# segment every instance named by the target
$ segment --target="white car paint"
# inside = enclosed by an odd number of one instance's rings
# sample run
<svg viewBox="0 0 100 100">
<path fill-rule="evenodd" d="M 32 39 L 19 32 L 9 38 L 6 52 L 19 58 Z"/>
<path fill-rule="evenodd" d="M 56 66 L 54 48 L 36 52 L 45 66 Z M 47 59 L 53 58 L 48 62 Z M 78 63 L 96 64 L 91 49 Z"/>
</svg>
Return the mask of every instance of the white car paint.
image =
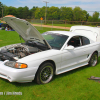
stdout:
<svg viewBox="0 0 100 100">
<path fill-rule="evenodd" d="M 95 41 L 99 41 L 100 43 L 100 28 L 98 27 L 84 26 L 72 26 L 70 29 L 71 32 L 74 32 L 83 34 L 89 38 L 91 38 L 91 40 Z"/>
<path fill-rule="evenodd" d="M 46 43 L 43 41 L 45 39 L 40 35 L 39 31 L 28 22 L 24 20 L 14 17 L 4 17 L 3 20 L 13 28 L 25 41 L 30 40 L 36 40 L 44 44 Z M 50 48 L 51 48 L 49 44 L 46 42 L 49 47 Z"/>
<path fill-rule="evenodd" d="M 90 59 L 92 55 L 95 51 L 98 52 L 98 57 L 100 54 L 100 42 L 96 42 L 95 40 L 97 40 L 86 35 L 85 33 L 84 35 L 82 31 L 77 32 L 79 33 L 64 31 L 49 31 L 51 32 L 55 34 L 55 33 L 59 33 L 60 34 L 69 36 L 69 37 L 64 44 L 60 50 L 55 49 L 51 49 L 44 51 L 33 54 L 27 56 L 17 60 L 16 62 L 24 63 L 28 65 L 28 67 L 24 69 L 18 69 L 9 67 L 5 65 L 5 61 L 6 62 L 9 60 L 1 61 L 0 62 L 0 77 L 9 80 L 11 82 L 31 82 L 35 77 L 37 71 L 43 62 L 47 61 L 51 61 L 54 62 L 55 66 L 55 73 L 56 75 L 69 71 L 73 69 L 78 68 L 85 65 L 88 65 Z M 90 44 L 78 47 L 77 48 L 73 47 L 67 45 L 68 41 L 74 36 L 84 36 L 88 38 L 90 40 Z M 38 38 L 37 36 L 36 38 L 40 39 L 40 41 L 44 41 L 42 40 L 44 39 L 41 34 Z M 8 24 L 12 25 L 13 25 L 13 22 L 11 21 L 11 24 L 10 24 L 10 19 L 12 18 L 7 19 L 7 20 Z M 21 34 L 21 32 L 18 30 L 19 29 L 19 26 L 17 30 L 19 31 L 19 34 Z M 26 41 L 29 38 L 26 38 L 22 35 L 23 36 Z M 22 20 L 18 19 L 19 23 L 21 21 L 22 23 Z M 26 31 L 23 31 L 23 35 L 26 32 Z M 34 31 L 32 35 L 34 38 Z M 14 26 L 16 24 L 17 22 L 15 21 Z M 35 29 L 34 27 L 32 30 L 36 30 Z M 47 45 L 51 48 L 49 44 Z M 25 20 L 24 23 L 27 23 Z M 35 31 L 35 35 L 37 32 Z M 73 30 L 74 29 L 70 30 L 73 31 Z M 5 19 L 6 21 L 6 18 L 4 18 Z M 14 18 L 15 19 L 16 21 L 16 18 Z M 24 26 L 23 29 L 24 30 Z M 28 28 L 30 29 L 30 27 Z M 82 34 L 80 33 L 82 32 Z M 5 48 L 4 46 L 3 48 Z M 1 47 L 0 49 L 2 49 Z M 32 25 L 31 27 L 32 28 Z"/>
</svg>

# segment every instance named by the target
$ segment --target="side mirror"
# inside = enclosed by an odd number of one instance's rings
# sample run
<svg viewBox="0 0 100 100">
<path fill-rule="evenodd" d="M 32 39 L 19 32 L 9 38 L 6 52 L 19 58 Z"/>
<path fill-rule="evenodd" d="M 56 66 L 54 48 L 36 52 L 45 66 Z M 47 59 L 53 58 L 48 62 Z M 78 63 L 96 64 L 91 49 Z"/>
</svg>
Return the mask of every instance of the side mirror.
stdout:
<svg viewBox="0 0 100 100">
<path fill-rule="evenodd" d="M 73 50 L 74 48 L 74 46 L 70 45 L 66 47 L 65 46 L 65 50 Z"/>
</svg>

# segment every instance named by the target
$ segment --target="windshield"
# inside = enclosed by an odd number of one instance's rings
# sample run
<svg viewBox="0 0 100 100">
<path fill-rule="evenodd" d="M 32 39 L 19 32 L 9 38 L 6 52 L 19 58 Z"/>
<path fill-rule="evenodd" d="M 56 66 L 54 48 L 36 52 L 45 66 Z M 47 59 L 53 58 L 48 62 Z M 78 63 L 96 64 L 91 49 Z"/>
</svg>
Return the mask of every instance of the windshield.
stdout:
<svg viewBox="0 0 100 100">
<path fill-rule="evenodd" d="M 52 48 L 58 49 L 62 49 L 60 48 L 64 45 L 65 41 L 69 38 L 67 37 L 69 36 L 56 33 L 46 32 L 42 34 L 42 35 Z"/>
</svg>

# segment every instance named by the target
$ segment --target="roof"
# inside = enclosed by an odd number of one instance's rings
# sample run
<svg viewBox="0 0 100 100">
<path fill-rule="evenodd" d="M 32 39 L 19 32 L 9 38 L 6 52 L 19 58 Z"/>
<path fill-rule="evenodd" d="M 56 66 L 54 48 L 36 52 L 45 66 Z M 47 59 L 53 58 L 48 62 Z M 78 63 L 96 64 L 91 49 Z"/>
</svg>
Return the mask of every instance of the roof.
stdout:
<svg viewBox="0 0 100 100">
<path fill-rule="evenodd" d="M 70 29 L 71 32 L 74 32 L 79 33 L 89 38 L 91 38 L 91 40 L 96 41 L 100 41 L 100 28 L 98 27 L 85 26 L 81 25 L 82 26 L 72 26 Z"/>
<path fill-rule="evenodd" d="M 85 26 L 81 26 L 83 25 L 79 26 L 72 26 L 70 29 L 70 31 L 74 32 L 72 31 L 77 30 L 87 30 L 88 32 L 88 30 L 98 34 L 99 36 L 100 34 L 100 28 L 98 27 Z"/>
<path fill-rule="evenodd" d="M 86 36 L 84 35 L 79 33 L 68 31 L 49 31 L 47 32 L 57 33 L 69 36 L 73 36 L 77 35 Z"/>
</svg>

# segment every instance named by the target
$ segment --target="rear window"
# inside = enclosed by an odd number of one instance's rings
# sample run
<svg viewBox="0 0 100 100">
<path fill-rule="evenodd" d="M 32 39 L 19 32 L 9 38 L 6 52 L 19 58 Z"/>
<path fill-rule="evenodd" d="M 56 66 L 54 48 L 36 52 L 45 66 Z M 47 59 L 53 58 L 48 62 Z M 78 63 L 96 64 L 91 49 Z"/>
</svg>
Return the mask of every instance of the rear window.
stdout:
<svg viewBox="0 0 100 100">
<path fill-rule="evenodd" d="M 84 37 L 82 37 L 82 43 L 83 45 L 87 45 L 90 44 L 90 40 L 88 38 Z"/>
</svg>

